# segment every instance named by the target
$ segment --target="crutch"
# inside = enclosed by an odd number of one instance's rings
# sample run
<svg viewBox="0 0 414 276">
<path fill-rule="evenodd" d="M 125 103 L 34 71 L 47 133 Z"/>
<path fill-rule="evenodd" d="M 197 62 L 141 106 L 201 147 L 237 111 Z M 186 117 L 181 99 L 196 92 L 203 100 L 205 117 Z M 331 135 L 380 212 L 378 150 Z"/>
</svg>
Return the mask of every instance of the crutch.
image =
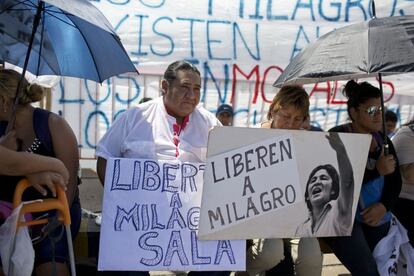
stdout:
<svg viewBox="0 0 414 276">
<path fill-rule="evenodd" d="M 41 201 L 37 201 L 24 204 L 23 205 L 20 212 L 19 217 L 27 213 L 46 212 L 44 211 L 57 210 L 58 212 L 58 220 L 62 222 L 65 227 L 70 261 L 71 273 L 72 276 L 76 276 L 74 255 L 72 239 L 70 225 L 71 225 L 71 221 L 68 203 L 67 198 L 65 192 L 60 185 L 55 185 L 57 196 L 57 198 L 48 198 Z M 18 184 L 15 190 L 13 201 L 13 208 L 19 206 L 22 201 L 22 196 L 25 190 L 31 186 L 27 179 L 22 179 Z M 47 224 L 49 219 L 45 218 L 43 219 L 35 220 L 18 222 L 18 227 L 25 226 L 29 226 L 43 224 Z"/>
</svg>

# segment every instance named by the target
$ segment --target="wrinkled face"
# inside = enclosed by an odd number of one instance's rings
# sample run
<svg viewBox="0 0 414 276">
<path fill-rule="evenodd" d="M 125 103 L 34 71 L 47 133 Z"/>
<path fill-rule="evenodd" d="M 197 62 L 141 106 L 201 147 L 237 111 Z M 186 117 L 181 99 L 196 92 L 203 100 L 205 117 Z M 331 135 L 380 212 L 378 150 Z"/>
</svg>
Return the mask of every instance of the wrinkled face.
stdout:
<svg viewBox="0 0 414 276">
<path fill-rule="evenodd" d="M 307 190 L 310 202 L 312 206 L 322 206 L 331 200 L 331 195 L 333 192 L 332 188 L 333 186 L 333 181 L 327 170 L 321 169 L 315 173 L 310 180 Z"/>
<path fill-rule="evenodd" d="M 166 106 L 169 113 L 177 119 L 181 119 L 193 112 L 195 108 L 198 104 L 200 99 L 201 79 L 199 75 L 193 71 L 187 70 L 179 70 L 177 73 L 177 78 L 170 83 L 165 80 L 162 81 L 162 87 L 164 94 L 164 103 Z"/>
<path fill-rule="evenodd" d="M 301 110 L 297 108 L 293 105 L 288 105 L 284 107 L 281 107 L 278 111 L 273 113 L 272 116 L 273 121 L 272 128 L 281 129 L 300 129 L 304 120 L 305 120 L 305 117 Z"/>
<path fill-rule="evenodd" d="M 217 119 L 224 125 L 222 126 L 231 126 L 233 121 L 233 117 L 230 113 L 226 112 L 222 112 L 217 115 Z"/>
<path fill-rule="evenodd" d="M 380 131 L 382 127 L 382 120 L 381 101 L 379 97 L 377 98 L 371 98 L 357 108 L 352 108 L 351 114 L 354 120 L 354 123 L 358 124 L 358 125 L 365 133 L 369 133 L 376 132 Z"/>
</svg>

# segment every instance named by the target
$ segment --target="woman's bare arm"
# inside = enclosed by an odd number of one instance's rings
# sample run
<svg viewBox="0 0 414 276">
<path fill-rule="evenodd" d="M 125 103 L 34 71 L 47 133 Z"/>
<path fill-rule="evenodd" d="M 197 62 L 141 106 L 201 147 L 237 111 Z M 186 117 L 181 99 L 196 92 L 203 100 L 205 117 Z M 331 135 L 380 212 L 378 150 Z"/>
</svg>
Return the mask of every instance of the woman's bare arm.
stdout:
<svg viewBox="0 0 414 276">
<path fill-rule="evenodd" d="M 57 115 L 52 113 L 49 117 L 49 125 L 53 146 L 54 151 L 57 158 L 62 161 L 65 166 L 69 172 L 69 180 L 66 192 L 68 200 L 69 205 L 71 205 L 76 193 L 78 182 L 79 156 L 78 145 L 76 137 L 68 123 L 64 119 Z"/>
<path fill-rule="evenodd" d="M 24 152 L 18 152 L 10 150 L 0 145 L 0 156 L 3 158 L 0 158 L 0 173 L 6 175 L 16 176 L 21 175 L 25 175 L 47 171 L 52 171 L 57 173 L 61 175 L 67 181 L 69 177 L 68 172 L 63 163 L 58 159 L 30 153 Z"/>
<path fill-rule="evenodd" d="M 340 216 L 342 222 L 348 224 L 352 222 L 352 212 L 348 209 L 353 205 L 354 185 L 354 179 L 352 166 L 351 164 L 344 145 L 339 136 L 339 134 L 335 132 L 331 132 L 327 138 L 331 146 L 336 152 L 339 170 L 340 177 L 339 190 L 339 195 L 337 200 L 339 216 Z"/>
</svg>

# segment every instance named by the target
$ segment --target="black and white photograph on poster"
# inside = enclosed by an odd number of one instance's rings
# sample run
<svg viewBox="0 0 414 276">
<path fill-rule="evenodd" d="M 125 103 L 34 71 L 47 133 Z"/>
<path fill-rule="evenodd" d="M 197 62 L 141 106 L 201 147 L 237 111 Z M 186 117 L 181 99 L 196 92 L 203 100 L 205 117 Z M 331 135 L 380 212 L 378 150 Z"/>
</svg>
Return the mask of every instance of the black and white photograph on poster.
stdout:
<svg viewBox="0 0 414 276">
<path fill-rule="evenodd" d="M 329 140 L 329 144 L 336 153 L 339 171 L 331 164 L 318 165 L 310 174 L 306 186 L 304 196 L 309 215 L 305 222 L 298 227 L 295 236 L 343 236 L 348 235 L 352 229 L 352 223 L 353 219 L 352 214 L 348 207 L 353 205 L 354 185 L 354 179 L 353 170 L 345 147 L 338 133 L 332 132 L 324 136 Z"/>
<path fill-rule="evenodd" d="M 294 130 L 232 128 L 218 127 L 210 132 L 198 233 L 199 239 L 240 239 L 263 238 L 347 236 L 351 233 L 370 142 L 370 136 L 361 134 L 311 132 Z M 230 137 L 239 137 L 236 141 Z"/>
</svg>

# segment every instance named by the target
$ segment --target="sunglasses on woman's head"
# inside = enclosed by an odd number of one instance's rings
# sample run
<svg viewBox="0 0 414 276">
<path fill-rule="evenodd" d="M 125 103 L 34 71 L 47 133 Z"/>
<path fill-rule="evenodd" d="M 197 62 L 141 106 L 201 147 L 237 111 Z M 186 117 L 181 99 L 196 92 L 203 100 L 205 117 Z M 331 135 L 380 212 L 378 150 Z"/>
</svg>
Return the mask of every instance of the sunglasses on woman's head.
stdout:
<svg viewBox="0 0 414 276">
<path fill-rule="evenodd" d="M 382 107 L 381 106 L 377 106 L 373 105 L 374 106 L 371 106 L 365 109 L 363 109 L 368 115 L 373 117 L 374 116 L 378 113 L 380 113 L 382 111 Z"/>
</svg>

